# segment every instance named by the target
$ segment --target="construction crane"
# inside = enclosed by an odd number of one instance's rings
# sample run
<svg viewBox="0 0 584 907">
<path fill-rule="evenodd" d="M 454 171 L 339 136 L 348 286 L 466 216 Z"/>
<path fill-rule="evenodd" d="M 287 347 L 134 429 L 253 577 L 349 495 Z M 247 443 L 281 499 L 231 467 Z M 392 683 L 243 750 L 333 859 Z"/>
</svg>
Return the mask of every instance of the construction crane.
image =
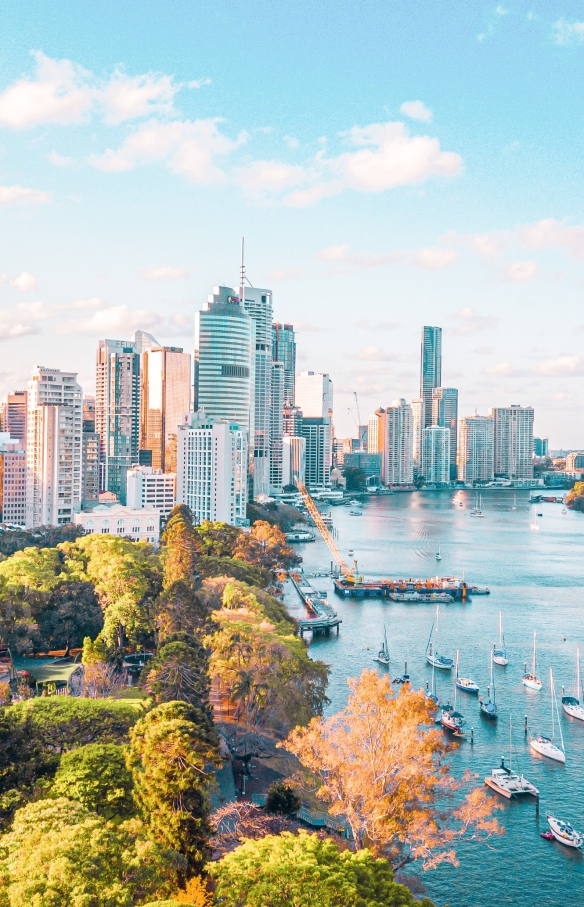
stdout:
<svg viewBox="0 0 584 907">
<path fill-rule="evenodd" d="M 359 450 L 362 450 L 361 425 L 361 421 L 360 412 L 357 393 L 358 392 L 354 391 L 354 395 L 356 404 L 358 420 L 358 434 Z"/>
<path fill-rule="evenodd" d="M 353 571 L 349 568 L 323 519 L 321 514 L 308 491 L 303 483 L 298 483 L 297 487 L 302 496 L 306 507 L 330 552 L 341 573 L 346 579 L 350 579 L 353 575 Z"/>
</svg>

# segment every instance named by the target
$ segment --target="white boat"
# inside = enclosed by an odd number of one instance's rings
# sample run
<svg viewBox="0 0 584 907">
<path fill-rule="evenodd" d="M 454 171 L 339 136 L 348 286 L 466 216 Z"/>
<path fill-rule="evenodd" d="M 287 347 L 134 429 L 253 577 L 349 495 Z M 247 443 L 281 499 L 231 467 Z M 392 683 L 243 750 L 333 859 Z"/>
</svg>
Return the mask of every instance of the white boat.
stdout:
<svg viewBox="0 0 584 907">
<path fill-rule="evenodd" d="M 520 795 L 529 794 L 535 797 L 539 797 L 539 790 L 525 778 L 524 774 L 519 774 L 512 770 L 512 721 L 510 716 L 509 729 L 509 769 L 505 765 L 505 760 L 503 756 L 500 768 L 492 769 L 490 775 L 483 780 L 489 787 L 508 799 Z"/>
<path fill-rule="evenodd" d="M 494 643 L 493 652 L 493 661 L 497 664 L 503 666 L 508 665 L 508 660 L 506 656 L 506 651 L 502 629 L 502 613 L 500 610 L 499 615 L 499 644 L 498 648 Z"/>
<path fill-rule="evenodd" d="M 439 625 L 439 604 L 436 610 L 436 616 L 433 622 L 426 650 L 426 660 L 432 667 L 443 670 L 451 670 L 454 664 L 453 659 L 440 655 L 432 643 L 432 635 L 435 627 L 436 638 L 438 637 Z"/>
<path fill-rule="evenodd" d="M 513 505 L 511 509 L 515 511 L 517 508 L 516 493 L 514 493 L 514 496 Z"/>
<path fill-rule="evenodd" d="M 487 692 L 487 696 L 479 698 L 481 713 L 490 719 L 497 719 L 497 710 L 495 686 L 493 672 L 493 654 L 491 651 L 490 656 L 490 683 Z"/>
<path fill-rule="evenodd" d="M 580 701 L 581 690 L 579 648 L 577 648 L 576 657 L 576 676 L 575 681 L 574 696 L 562 696 L 562 707 L 565 713 L 572 717 L 580 720 L 584 720 L 584 707 Z"/>
<path fill-rule="evenodd" d="M 584 842 L 584 834 L 575 830 L 573 826 L 569 823 L 552 816 L 548 814 L 547 818 L 550 829 L 556 840 L 564 845 L 578 849 L 581 848 Z"/>
<path fill-rule="evenodd" d="M 538 518 L 538 514 L 536 510 L 534 513 L 534 517 L 530 524 L 530 529 L 534 531 L 539 531 L 540 528 Z"/>
<path fill-rule="evenodd" d="M 478 694 L 479 690 L 478 684 L 470 678 L 463 678 L 459 676 L 459 666 L 458 653 L 457 651 L 456 664 L 455 687 L 469 693 L 474 694 Z"/>
<path fill-rule="evenodd" d="M 381 664 L 385 666 L 389 666 L 390 662 L 390 655 L 387 640 L 386 628 L 384 623 L 384 639 L 381 650 L 378 653 L 374 660 Z"/>
<path fill-rule="evenodd" d="M 540 691 L 543 684 L 541 680 L 537 677 L 536 664 L 536 631 L 534 631 L 533 653 L 532 666 L 531 672 L 525 671 L 522 680 L 523 685 L 528 688 L 533 690 Z"/>
<path fill-rule="evenodd" d="M 440 537 L 439 540 L 438 549 L 435 556 L 437 561 L 441 561 L 442 558 L 441 553 L 441 548 Z"/>
<path fill-rule="evenodd" d="M 482 497 L 480 494 L 477 498 L 479 499 L 475 498 L 475 505 L 470 512 L 470 516 L 483 518 L 484 514 L 482 511 Z"/>
<path fill-rule="evenodd" d="M 552 733 L 551 738 L 540 734 L 535 736 L 530 736 L 530 746 L 536 752 L 545 757 L 558 762 L 565 763 L 566 759 L 563 739 L 555 695 L 552 670 L 550 667 L 550 690 L 552 722 Z M 557 717 L 561 746 L 557 746 L 555 742 L 555 716 L 557 712 Z"/>
<path fill-rule="evenodd" d="M 353 510 L 353 509 L 349 511 L 349 512 L 350 515 L 359 516 L 363 515 L 361 510 Z"/>
</svg>

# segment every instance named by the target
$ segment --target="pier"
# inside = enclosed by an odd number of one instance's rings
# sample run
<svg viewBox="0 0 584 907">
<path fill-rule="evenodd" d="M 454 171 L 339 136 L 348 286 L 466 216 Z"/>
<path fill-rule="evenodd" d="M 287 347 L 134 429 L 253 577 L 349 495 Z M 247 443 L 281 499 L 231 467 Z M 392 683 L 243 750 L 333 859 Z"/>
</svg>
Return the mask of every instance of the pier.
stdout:
<svg viewBox="0 0 584 907">
<path fill-rule="evenodd" d="M 307 629 L 314 634 L 323 633 L 328 635 L 331 629 L 336 628 L 337 632 L 341 621 L 336 612 L 331 606 L 309 583 L 305 577 L 301 576 L 299 582 L 294 576 L 290 575 L 291 580 L 304 604 L 309 616 L 297 620 L 301 638 Z"/>
</svg>

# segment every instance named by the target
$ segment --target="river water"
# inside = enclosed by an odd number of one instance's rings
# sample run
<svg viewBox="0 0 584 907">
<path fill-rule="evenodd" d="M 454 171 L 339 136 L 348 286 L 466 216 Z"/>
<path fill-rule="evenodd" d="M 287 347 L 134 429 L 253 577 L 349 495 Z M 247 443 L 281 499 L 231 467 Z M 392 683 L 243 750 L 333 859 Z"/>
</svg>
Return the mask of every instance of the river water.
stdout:
<svg viewBox="0 0 584 907">
<path fill-rule="evenodd" d="M 527 491 L 517 491 L 517 510 L 513 510 L 513 492 L 494 490 L 483 494 L 484 520 L 469 517 L 475 498 L 467 492 L 400 493 L 367 501 L 360 517 L 350 515 L 348 506 L 330 509 L 343 554 L 352 548 L 366 578 L 464 575 L 468 583 L 488 586 L 492 594 L 441 606 L 439 652 L 452 658 L 459 649 L 461 676 L 472 675 L 484 692 L 488 686 L 490 650 L 498 637 L 498 615 L 501 610 L 509 665 L 495 668 L 498 722 L 482 719 L 476 697 L 458 692 L 457 708 L 465 715 L 468 738 L 474 727 L 474 744 L 464 740 L 453 758 L 453 772 L 457 775 L 470 768 L 479 782 L 509 754 L 509 721 L 512 717 L 513 765 L 541 790 L 539 816 L 533 797 L 510 802 L 493 793 L 503 807 L 497 814 L 505 834 L 484 843 L 469 842 L 458 848 L 459 868 L 444 867 L 423 874 L 423 881 L 436 904 L 457 907 L 491 907 L 493 903 L 524 907 L 584 904 L 584 857 L 581 852 L 541 839 L 538 832 L 547 830 L 546 813 L 550 812 L 584 830 L 584 723 L 567 717 L 559 706 L 566 753 L 565 767 L 532 753 L 523 729 L 526 715 L 529 732 L 551 734 L 549 671 L 551 666 L 559 702 L 563 685 L 571 695 L 574 681 L 576 646 L 580 646 L 584 669 L 584 514 L 564 513 L 560 504 L 542 503 L 538 531 L 531 528 L 536 513 Z M 343 599 L 334 594 L 331 578 L 312 578 L 314 588 L 326 590 L 342 621 L 339 634 L 314 639 L 309 654 L 330 664 L 330 714 L 345 706 L 347 698 L 346 678 L 377 665 L 372 659 L 381 645 L 385 623 L 390 649 L 392 677 L 402 673 L 405 660 L 415 687 L 431 682 L 431 670 L 424 656 L 436 606 L 429 604 L 398 604 L 386 599 Z M 296 546 L 308 573 L 330 570 L 330 553 L 319 537 L 315 543 Z M 542 692 L 527 691 L 521 681 L 525 661 L 531 663 L 534 629 L 538 640 L 538 672 L 544 681 Z M 444 700 L 453 694 L 454 673 L 436 672 L 438 692 Z M 302 608 L 292 589 L 285 596 L 291 613 L 301 616 Z M 435 561 L 439 544 L 443 561 Z"/>
</svg>

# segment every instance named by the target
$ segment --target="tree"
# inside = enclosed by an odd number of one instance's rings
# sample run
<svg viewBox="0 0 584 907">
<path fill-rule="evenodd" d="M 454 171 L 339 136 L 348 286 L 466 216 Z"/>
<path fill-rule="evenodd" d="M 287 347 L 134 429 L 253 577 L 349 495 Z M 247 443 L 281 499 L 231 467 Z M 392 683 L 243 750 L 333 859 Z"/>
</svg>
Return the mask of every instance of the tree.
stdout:
<svg viewBox="0 0 584 907">
<path fill-rule="evenodd" d="M 17 811 L 11 831 L 3 836 L 0 854 L 0 907 L 20 907 L 27 904 L 36 907 L 85 907 L 91 905 L 102 907 L 129 907 L 157 895 L 164 897 L 176 889 L 178 873 L 185 863 L 175 851 L 169 850 L 148 839 L 140 822 L 134 820 L 117 827 L 74 801 L 61 797 L 32 803 Z"/>
<path fill-rule="evenodd" d="M 203 521 L 199 526 L 195 527 L 195 531 L 198 538 L 201 555 L 223 558 L 230 558 L 237 542 L 242 533 L 241 529 L 235 527 L 223 522 Z"/>
<path fill-rule="evenodd" d="M 163 847 L 175 849 L 187 859 L 187 876 L 194 875 L 201 869 L 207 854 L 207 844 L 211 831 L 208 819 L 209 808 L 208 793 L 211 777 L 207 770 L 209 763 L 219 763 L 216 734 L 199 710 L 183 702 L 169 702 L 156 707 L 139 721 L 131 732 L 128 765 L 133 774 L 136 802 L 153 838 Z"/>
<path fill-rule="evenodd" d="M 435 708 L 422 691 L 415 691 L 404 685 L 396 696 L 387 676 L 380 677 L 375 671 L 364 670 L 360 678 L 347 681 L 351 692 L 347 708 L 327 719 L 313 719 L 307 728 L 296 728 L 288 737 L 284 747 L 295 755 L 318 783 L 317 797 L 326 803 L 332 816 L 345 816 L 350 825 L 357 850 L 368 847 L 377 855 L 386 855 L 400 867 L 409 861 L 421 859 L 426 869 L 444 862 L 457 863 L 453 846 L 467 832 L 476 838 L 498 832 L 498 824 L 490 815 L 498 806 L 479 789 L 472 790 L 458 807 L 447 809 L 446 797 L 461 791 L 462 784 L 454 780 L 445 759 L 453 748 L 439 731 L 429 729 L 434 723 Z"/>
<path fill-rule="evenodd" d="M 73 541 L 84 534 L 84 530 L 81 526 L 73 524 L 56 527 L 48 526 L 38 527 L 33 530 L 4 530 L 0 535 L 0 553 L 9 556 L 16 552 L 30 547 L 49 548 L 54 548 L 61 543 Z"/>
<path fill-rule="evenodd" d="M 15 553 L 10 557 L 0 563 L 0 576 L 4 577 L 9 585 L 13 587 L 23 586 L 37 591 L 46 592 L 50 591 L 61 582 L 67 578 L 59 552 L 56 548 L 45 548 L 29 547 Z"/>
<path fill-rule="evenodd" d="M 196 572 L 200 548 L 199 538 L 193 526 L 193 518 L 190 509 L 185 505 L 181 504 L 173 508 L 167 521 L 166 528 L 162 536 L 164 573 L 163 588 L 167 589 L 179 580 L 191 580 Z"/>
<path fill-rule="evenodd" d="M 389 864 L 384 859 L 375 859 L 367 849 L 356 853 L 340 851 L 330 838 L 323 841 L 313 834 L 284 832 L 277 836 L 268 836 L 259 840 L 246 840 L 240 847 L 207 868 L 217 883 L 216 897 L 223 907 L 260 907 L 289 904 L 295 907 L 311 907 L 316 902 L 321 907 L 408 907 L 417 903 L 408 889 L 395 883 Z M 422 907 L 432 907 L 431 901 L 424 899 Z"/>
<path fill-rule="evenodd" d="M 212 724 L 209 696 L 208 654 L 199 640 L 182 633 L 169 638 L 159 649 L 150 667 L 143 686 L 153 695 L 157 703 L 181 700 L 197 707 L 207 714 Z"/>
<path fill-rule="evenodd" d="M 36 615 L 42 651 L 64 648 L 67 655 L 70 648 L 82 646 L 84 637 L 88 635 L 95 637 L 103 628 L 103 615 L 93 585 L 88 582 L 65 582 L 56 586 L 45 601 L 32 612 Z"/>
<path fill-rule="evenodd" d="M 301 799 L 293 789 L 282 781 L 275 781 L 268 790 L 265 806 L 266 811 L 277 815 L 290 816 L 295 815 L 301 807 L 302 803 Z"/>
<path fill-rule="evenodd" d="M 35 794 L 40 784 L 53 776 L 58 764 L 58 757 L 47 753 L 36 736 L 33 723 L 28 715 L 23 718 L 12 709 L 0 709 L 0 826 L 11 817 L 12 813 Z"/>
<path fill-rule="evenodd" d="M 346 487 L 347 491 L 362 491 L 366 481 L 366 475 L 359 467 L 348 467 L 344 469 L 343 474 L 346 480 Z"/>
<path fill-rule="evenodd" d="M 126 765 L 124 748 L 114 744 L 90 744 L 66 753 L 62 756 L 51 790 L 52 795 L 67 797 L 81 803 L 88 809 L 108 820 L 124 820 L 133 815 L 135 808 L 132 794 L 133 788 L 133 778 Z"/>
<path fill-rule="evenodd" d="M 193 578 L 189 579 L 178 580 L 168 587 L 159 595 L 154 604 L 155 622 L 159 637 L 159 641 L 163 641 L 172 634 L 183 632 L 191 634 L 203 627 L 210 612 L 199 594 L 196 583 Z"/>
<path fill-rule="evenodd" d="M 256 587 L 265 588 L 272 583 L 272 576 L 270 571 L 262 567 L 251 565 L 237 558 L 202 556 L 199 561 L 198 568 L 199 576 L 203 578 L 227 576 Z"/>
<path fill-rule="evenodd" d="M 71 688 L 75 696 L 94 699 L 113 699 L 120 698 L 127 689 L 127 672 L 118 670 L 116 666 L 103 661 L 93 660 L 84 666 L 82 677 L 75 676 L 71 678 Z"/>
<path fill-rule="evenodd" d="M 20 655 L 40 650 L 40 640 L 37 621 L 33 616 L 33 610 L 41 607 L 46 594 L 32 591 L 23 587 L 9 587 L 5 578 L 0 575 L 0 639 L 10 646 L 12 653 Z"/>
<path fill-rule="evenodd" d="M 285 535 L 280 528 L 265 521 L 258 521 L 253 524 L 249 533 L 241 533 L 233 552 L 234 557 L 254 566 L 264 567 L 270 570 L 277 566 L 287 569 L 295 564 L 299 563 L 300 559 L 287 543 Z"/>
</svg>

